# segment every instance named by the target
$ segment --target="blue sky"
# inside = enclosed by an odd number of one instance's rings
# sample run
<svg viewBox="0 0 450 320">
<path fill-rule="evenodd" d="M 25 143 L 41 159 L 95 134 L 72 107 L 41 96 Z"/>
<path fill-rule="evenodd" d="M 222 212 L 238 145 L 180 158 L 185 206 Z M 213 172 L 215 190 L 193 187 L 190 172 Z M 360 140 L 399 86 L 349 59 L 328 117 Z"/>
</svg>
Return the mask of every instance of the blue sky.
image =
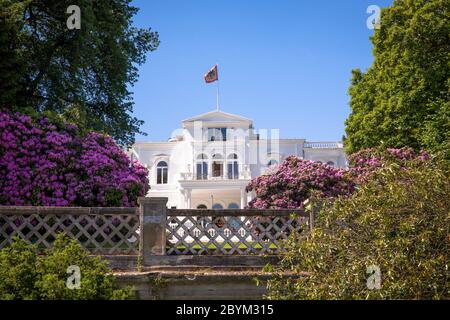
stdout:
<svg viewBox="0 0 450 320">
<path fill-rule="evenodd" d="M 367 7 L 374 4 L 383 7 L 393 4 L 391 0 L 279 0 L 136 0 L 131 3 L 141 9 L 133 21 L 136 26 L 148 28 L 159 32 L 161 43 L 157 51 L 149 54 L 147 62 L 139 68 L 140 79 L 132 89 L 135 103 L 134 115 L 145 122 L 142 130 L 148 133 L 148 137 L 136 136 L 137 141 L 152 140 L 166 140 L 183 119 L 213 110 L 216 103 L 216 84 L 204 84 L 203 75 L 215 62 L 219 64 L 221 110 L 253 119 L 256 129 L 280 129 L 280 138 L 305 138 L 312 141 L 340 140 L 344 132 L 344 122 L 350 112 L 347 93 L 352 68 L 367 69 L 372 63 L 372 46 L 369 38 L 374 31 L 367 28 L 366 22 L 370 14 L 366 13 Z"/>
</svg>

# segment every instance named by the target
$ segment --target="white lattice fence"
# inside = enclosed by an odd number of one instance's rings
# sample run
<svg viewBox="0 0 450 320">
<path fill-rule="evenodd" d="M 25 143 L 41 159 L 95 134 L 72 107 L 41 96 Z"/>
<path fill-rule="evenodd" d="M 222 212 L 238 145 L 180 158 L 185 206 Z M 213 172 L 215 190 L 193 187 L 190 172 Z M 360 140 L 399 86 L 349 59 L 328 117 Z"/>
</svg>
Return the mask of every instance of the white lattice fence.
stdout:
<svg viewBox="0 0 450 320">
<path fill-rule="evenodd" d="M 167 219 L 166 234 L 167 246 L 166 255 L 241 255 L 264 254 L 277 254 L 283 252 L 282 240 L 286 239 L 292 233 L 300 233 L 309 228 L 309 219 L 306 215 L 300 216 L 285 213 L 274 216 L 259 216 L 255 215 L 239 216 L 215 216 L 194 216 L 192 212 L 185 216 L 175 215 L 175 209 Z"/>
<path fill-rule="evenodd" d="M 34 208 L 23 208 L 13 207 L 9 209 L 2 206 L 0 217 L 0 249 L 11 243 L 14 236 L 18 236 L 30 243 L 36 244 L 41 249 L 49 248 L 58 233 L 64 233 L 71 238 L 75 239 L 85 248 L 95 254 L 137 254 L 139 250 L 139 217 L 134 208 Z"/>
</svg>

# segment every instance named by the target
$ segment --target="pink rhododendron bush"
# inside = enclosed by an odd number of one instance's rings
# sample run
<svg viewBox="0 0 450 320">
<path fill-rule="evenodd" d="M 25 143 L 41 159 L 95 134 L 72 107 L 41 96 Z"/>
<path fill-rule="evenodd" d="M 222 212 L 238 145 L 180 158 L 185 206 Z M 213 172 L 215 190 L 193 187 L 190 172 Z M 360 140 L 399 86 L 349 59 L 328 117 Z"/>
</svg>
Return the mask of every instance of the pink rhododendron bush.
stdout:
<svg viewBox="0 0 450 320">
<path fill-rule="evenodd" d="M 429 155 L 425 152 L 416 153 L 410 148 L 395 149 L 391 148 L 380 148 L 376 149 L 366 149 L 349 156 L 350 169 L 338 168 L 309 160 L 304 160 L 293 156 L 289 157 L 277 167 L 272 169 L 270 173 L 261 176 L 252 180 L 247 187 L 247 192 L 254 191 L 257 196 L 249 203 L 248 208 L 266 209 L 271 208 L 302 208 L 305 201 L 311 197 L 333 199 L 339 196 L 349 196 L 360 186 L 368 182 L 373 174 L 383 167 L 393 164 L 406 168 L 414 162 L 429 160 Z"/>
<path fill-rule="evenodd" d="M 123 150 L 108 136 L 93 132 L 81 136 L 77 126 L 69 124 L 56 124 L 43 117 L 35 122 L 25 115 L 0 112 L 0 205 L 68 206 L 136 206 L 137 197 L 145 195 L 148 189 L 148 170 L 137 162 L 131 162 Z"/>
<path fill-rule="evenodd" d="M 258 208 L 262 209 L 273 208 L 301 208 L 305 200 L 309 198 L 312 192 L 324 197 L 335 197 L 339 195 L 349 194 L 353 191 L 354 187 L 353 183 L 346 176 L 346 170 L 319 163 L 308 160 L 304 160 L 291 156 L 283 162 L 270 174 L 261 176 L 252 180 L 247 187 L 247 191 L 255 190 L 256 196 L 248 205 L 251 208 Z"/>
<path fill-rule="evenodd" d="M 414 163 L 427 161 L 431 158 L 427 152 L 423 151 L 417 153 L 411 148 L 406 147 L 402 148 L 381 148 L 375 148 L 365 149 L 348 156 L 349 165 L 350 165 L 349 173 L 353 180 L 360 185 L 366 183 L 370 180 L 372 175 L 380 169 L 388 165 L 395 164 L 405 169 L 414 165 Z"/>
</svg>

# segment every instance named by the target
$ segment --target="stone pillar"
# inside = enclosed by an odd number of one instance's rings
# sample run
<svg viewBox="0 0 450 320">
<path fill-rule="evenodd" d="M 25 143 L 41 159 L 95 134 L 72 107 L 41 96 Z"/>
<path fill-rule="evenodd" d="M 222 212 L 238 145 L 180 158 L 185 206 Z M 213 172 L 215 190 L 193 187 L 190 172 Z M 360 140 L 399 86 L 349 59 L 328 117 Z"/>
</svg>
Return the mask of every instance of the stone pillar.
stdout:
<svg viewBox="0 0 450 320">
<path fill-rule="evenodd" d="M 139 205 L 140 223 L 140 252 L 141 260 L 145 265 L 145 261 L 149 261 L 151 256 L 163 256 L 166 252 L 166 231 L 167 211 L 166 213 L 168 198 L 150 198 L 140 197 L 138 200 Z"/>
</svg>

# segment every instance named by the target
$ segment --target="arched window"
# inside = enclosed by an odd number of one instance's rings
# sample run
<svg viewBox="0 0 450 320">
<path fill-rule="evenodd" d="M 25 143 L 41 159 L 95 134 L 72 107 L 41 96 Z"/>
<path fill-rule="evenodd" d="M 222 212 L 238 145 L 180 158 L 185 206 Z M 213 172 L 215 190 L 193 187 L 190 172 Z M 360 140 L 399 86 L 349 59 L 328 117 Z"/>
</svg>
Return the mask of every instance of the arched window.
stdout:
<svg viewBox="0 0 450 320">
<path fill-rule="evenodd" d="M 212 167 L 212 176 L 215 177 L 222 177 L 223 175 L 223 157 L 219 154 L 214 154 L 212 158 L 213 158 Z"/>
<path fill-rule="evenodd" d="M 335 166 L 335 163 L 333 161 L 329 161 L 328 160 L 327 165 L 331 166 Z"/>
<path fill-rule="evenodd" d="M 168 166 L 167 162 L 163 161 L 159 161 L 157 165 L 157 184 L 167 184 L 168 182 Z"/>
<path fill-rule="evenodd" d="M 197 206 L 197 209 L 207 209 L 207 206 L 203 204 L 201 204 Z"/>
<path fill-rule="evenodd" d="M 228 168 L 228 179 L 239 179 L 239 170 L 237 158 L 238 160 L 238 158 L 236 154 L 230 154 L 228 157 L 227 170 Z"/>
<path fill-rule="evenodd" d="M 223 206 L 219 203 L 215 203 L 212 207 L 212 209 L 217 210 L 223 209 Z"/>
<path fill-rule="evenodd" d="M 197 156 L 196 172 L 197 180 L 206 180 L 208 177 L 208 168 L 207 157 L 205 154 L 201 154 Z"/>
<path fill-rule="evenodd" d="M 212 220 L 215 225 L 219 228 L 222 228 L 225 224 L 226 222 L 224 217 L 222 217 L 212 216 Z M 213 203 L 212 209 L 216 210 L 220 210 L 224 208 L 223 207 L 220 203 L 215 203 L 214 205 Z"/>
<path fill-rule="evenodd" d="M 228 209 L 238 209 L 240 208 L 238 204 L 234 203 L 230 203 L 229 205 L 228 203 Z"/>
<path fill-rule="evenodd" d="M 268 163 L 268 167 L 274 166 L 278 165 L 278 162 L 277 161 L 272 159 L 272 161 L 271 159 Z"/>
</svg>

